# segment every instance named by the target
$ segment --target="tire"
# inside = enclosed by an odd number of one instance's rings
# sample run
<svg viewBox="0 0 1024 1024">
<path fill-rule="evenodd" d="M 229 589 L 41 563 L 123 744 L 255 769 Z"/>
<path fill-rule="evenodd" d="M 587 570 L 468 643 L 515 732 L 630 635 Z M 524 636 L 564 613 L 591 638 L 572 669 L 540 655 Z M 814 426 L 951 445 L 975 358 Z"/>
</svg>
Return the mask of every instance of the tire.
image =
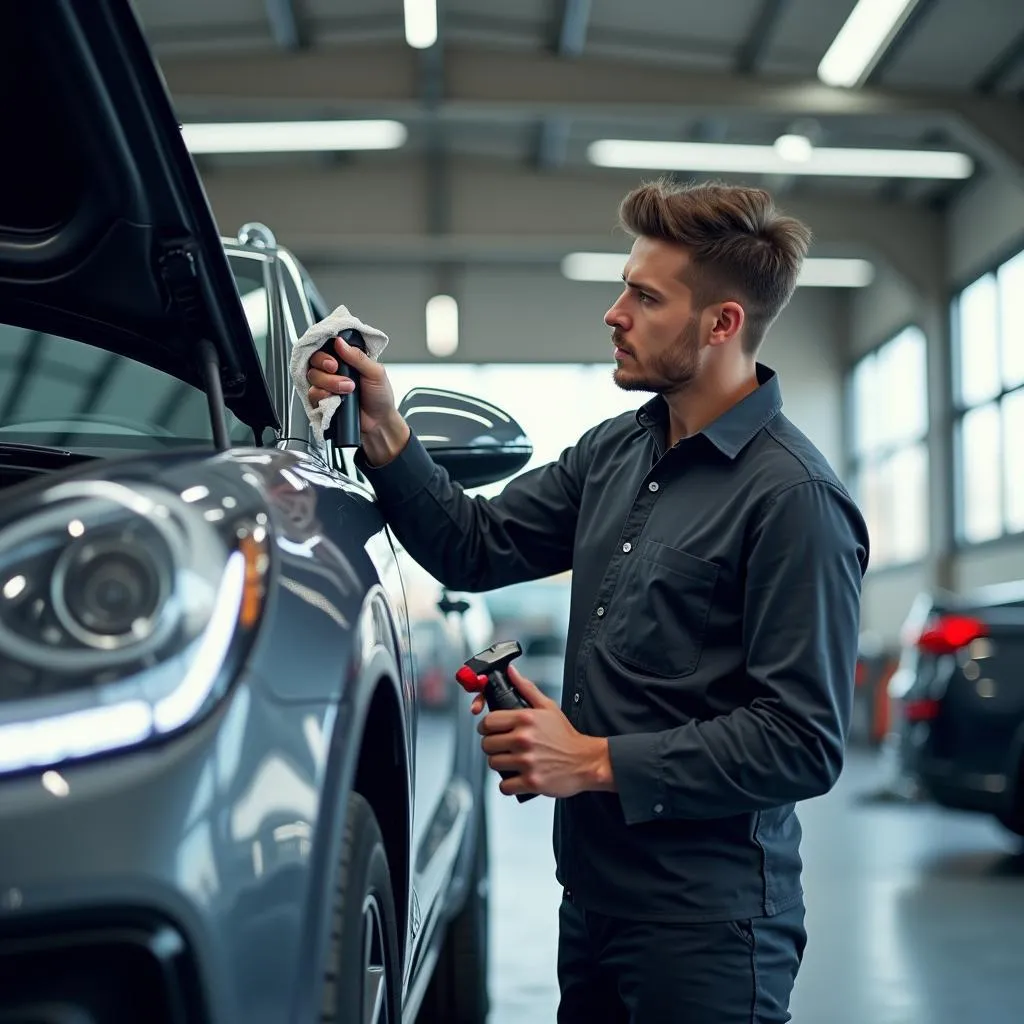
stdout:
<svg viewBox="0 0 1024 1024">
<path fill-rule="evenodd" d="M 482 805 L 477 820 L 473 867 L 468 883 L 465 905 L 448 925 L 443 946 L 428 990 L 417 1018 L 417 1024 L 486 1024 L 489 1011 L 488 973 L 489 951 L 489 854 L 485 813 Z"/>
<path fill-rule="evenodd" d="M 320 1024 L 401 1024 L 401 986 L 397 918 L 387 856 L 379 824 L 369 803 L 357 792 L 349 797 L 337 887 L 334 895 L 328 963 L 325 967 Z"/>
</svg>

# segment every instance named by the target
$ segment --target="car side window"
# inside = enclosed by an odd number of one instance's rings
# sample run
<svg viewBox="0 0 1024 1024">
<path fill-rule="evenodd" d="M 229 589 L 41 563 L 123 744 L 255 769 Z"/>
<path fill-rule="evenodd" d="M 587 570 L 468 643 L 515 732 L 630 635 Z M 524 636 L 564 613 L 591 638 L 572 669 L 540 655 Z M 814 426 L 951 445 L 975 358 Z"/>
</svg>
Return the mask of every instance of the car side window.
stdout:
<svg viewBox="0 0 1024 1024">
<path fill-rule="evenodd" d="M 295 329 L 296 337 L 300 337 L 307 330 L 311 323 L 306 308 L 303 303 L 293 275 L 289 268 L 284 267 L 282 272 L 283 288 L 287 304 Z"/>
<path fill-rule="evenodd" d="M 292 340 L 297 341 L 313 323 L 311 317 L 316 315 L 304 301 L 296 276 L 298 271 L 290 260 L 283 257 L 280 261 L 280 274 L 283 299 L 283 313 L 290 321 L 293 329 Z M 311 426 L 307 421 L 306 428 L 306 439 L 310 446 L 327 464 L 331 465 L 326 447 L 316 439 Z"/>
</svg>

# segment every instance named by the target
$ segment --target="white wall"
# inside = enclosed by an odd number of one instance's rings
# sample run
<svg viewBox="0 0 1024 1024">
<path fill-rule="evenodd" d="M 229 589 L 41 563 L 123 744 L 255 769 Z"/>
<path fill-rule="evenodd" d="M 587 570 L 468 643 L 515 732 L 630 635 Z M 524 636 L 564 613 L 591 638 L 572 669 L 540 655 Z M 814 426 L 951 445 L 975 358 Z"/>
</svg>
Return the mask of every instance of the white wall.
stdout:
<svg viewBox="0 0 1024 1024">
<path fill-rule="evenodd" d="M 1024 244 L 1024 189 L 1018 182 L 992 176 L 984 179 L 965 194 L 952 212 L 949 225 L 949 278 L 951 286 L 960 287 L 972 278 L 989 270 L 994 262 L 1006 257 Z M 961 551 L 954 561 L 954 585 L 964 589 L 972 587 L 1024 578 L 1024 538 L 1012 538 Z"/>
<path fill-rule="evenodd" d="M 860 290 L 852 297 L 850 305 L 850 338 L 849 363 L 854 360 L 921 316 L 921 303 L 904 280 L 883 269 L 868 288 Z"/>
<path fill-rule="evenodd" d="M 948 276 L 950 284 L 958 286 L 989 269 L 992 261 L 1002 257 L 1010 247 L 1024 244 L 1024 187 L 1008 178 L 991 175 L 985 177 L 964 194 L 951 212 L 948 227 Z"/>
<path fill-rule="evenodd" d="M 910 323 L 923 321 L 926 314 L 921 297 L 903 280 L 883 268 L 869 287 L 855 294 L 851 300 L 849 366 L 860 356 L 895 334 Z M 862 612 L 862 628 L 864 632 L 878 635 L 888 642 L 894 642 L 910 605 L 916 595 L 930 585 L 932 572 L 929 564 L 923 563 L 876 571 L 870 568 L 863 589 Z"/>
<path fill-rule="evenodd" d="M 945 271 L 941 287 L 934 296 L 924 296 L 891 273 L 883 271 L 871 287 L 857 294 L 852 302 L 848 363 L 911 321 L 920 322 L 929 334 L 929 380 L 934 392 L 928 405 L 939 435 L 932 447 L 933 501 L 945 503 L 949 501 L 949 369 L 948 302 L 954 290 L 990 268 L 993 262 L 1010 254 L 1013 246 L 1024 243 L 1024 190 L 1014 181 L 989 175 L 965 192 L 951 210 L 946 224 Z M 940 529 L 933 556 L 922 564 L 870 572 L 865 583 L 862 615 L 864 628 L 877 633 L 890 643 L 897 641 L 899 628 L 916 593 L 940 583 L 960 590 L 1024 577 L 1024 539 L 1004 539 L 981 547 L 945 551 L 941 549 L 942 535 L 949 536 L 950 508 L 936 508 Z"/>
<path fill-rule="evenodd" d="M 508 363 L 597 363 L 612 368 L 609 332 L 602 317 L 618 293 L 617 285 L 570 282 L 562 277 L 556 265 L 549 270 L 511 266 L 502 268 L 484 266 L 460 270 L 448 284 L 460 302 L 460 347 L 451 362 L 474 363 L 490 362 L 496 349 Z M 780 373 L 786 414 L 815 442 L 838 469 L 841 457 L 840 362 L 847 321 L 847 296 L 827 289 L 800 289 L 776 323 L 762 351 L 762 359 Z M 311 270 L 328 303 L 345 303 L 357 316 L 387 332 L 391 340 L 385 359 L 394 363 L 432 362 L 425 345 L 424 305 L 438 285 L 432 271 L 423 269 L 318 269 Z"/>
</svg>

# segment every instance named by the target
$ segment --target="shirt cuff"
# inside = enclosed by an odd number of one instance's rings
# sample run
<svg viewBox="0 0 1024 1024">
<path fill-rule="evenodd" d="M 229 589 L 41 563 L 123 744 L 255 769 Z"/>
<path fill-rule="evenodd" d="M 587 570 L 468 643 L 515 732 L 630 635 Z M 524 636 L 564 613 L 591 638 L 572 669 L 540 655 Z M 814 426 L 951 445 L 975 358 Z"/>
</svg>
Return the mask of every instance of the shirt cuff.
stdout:
<svg viewBox="0 0 1024 1024">
<path fill-rule="evenodd" d="M 400 504 L 416 496 L 425 488 L 437 467 L 424 447 L 414 433 L 410 433 L 409 440 L 399 455 L 382 467 L 373 467 L 367 462 L 364 450 L 359 447 L 354 456 L 354 463 L 370 483 L 380 504 L 395 505 Z"/>
<path fill-rule="evenodd" d="M 661 764 L 660 737 L 656 734 L 626 734 L 608 738 L 608 747 L 613 777 L 627 826 L 665 818 L 669 816 L 666 791 Z"/>
</svg>

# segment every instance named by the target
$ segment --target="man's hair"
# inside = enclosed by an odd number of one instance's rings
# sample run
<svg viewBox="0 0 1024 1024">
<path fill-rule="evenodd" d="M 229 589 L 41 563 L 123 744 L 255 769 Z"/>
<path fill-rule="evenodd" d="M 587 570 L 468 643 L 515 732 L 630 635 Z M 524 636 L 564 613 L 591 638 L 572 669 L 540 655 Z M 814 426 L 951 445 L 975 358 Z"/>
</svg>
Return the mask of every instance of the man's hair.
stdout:
<svg viewBox="0 0 1024 1024">
<path fill-rule="evenodd" d="M 742 347 L 747 354 L 755 354 L 772 323 L 790 300 L 811 239 L 811 232 L 802 222 L 778 212 L 769 193 L 761 189 L 716 183 L 680 184 L 664 179 L 641 185 L 627 194 L 620 204 L 619 216 L 622 226 L 633 235 L 662 240 L 687 249 L 691 259 L 684 281 L 692 290 L 698 308 L 729 299 L 740 300 L 746 314 Z"/>
</svg>

